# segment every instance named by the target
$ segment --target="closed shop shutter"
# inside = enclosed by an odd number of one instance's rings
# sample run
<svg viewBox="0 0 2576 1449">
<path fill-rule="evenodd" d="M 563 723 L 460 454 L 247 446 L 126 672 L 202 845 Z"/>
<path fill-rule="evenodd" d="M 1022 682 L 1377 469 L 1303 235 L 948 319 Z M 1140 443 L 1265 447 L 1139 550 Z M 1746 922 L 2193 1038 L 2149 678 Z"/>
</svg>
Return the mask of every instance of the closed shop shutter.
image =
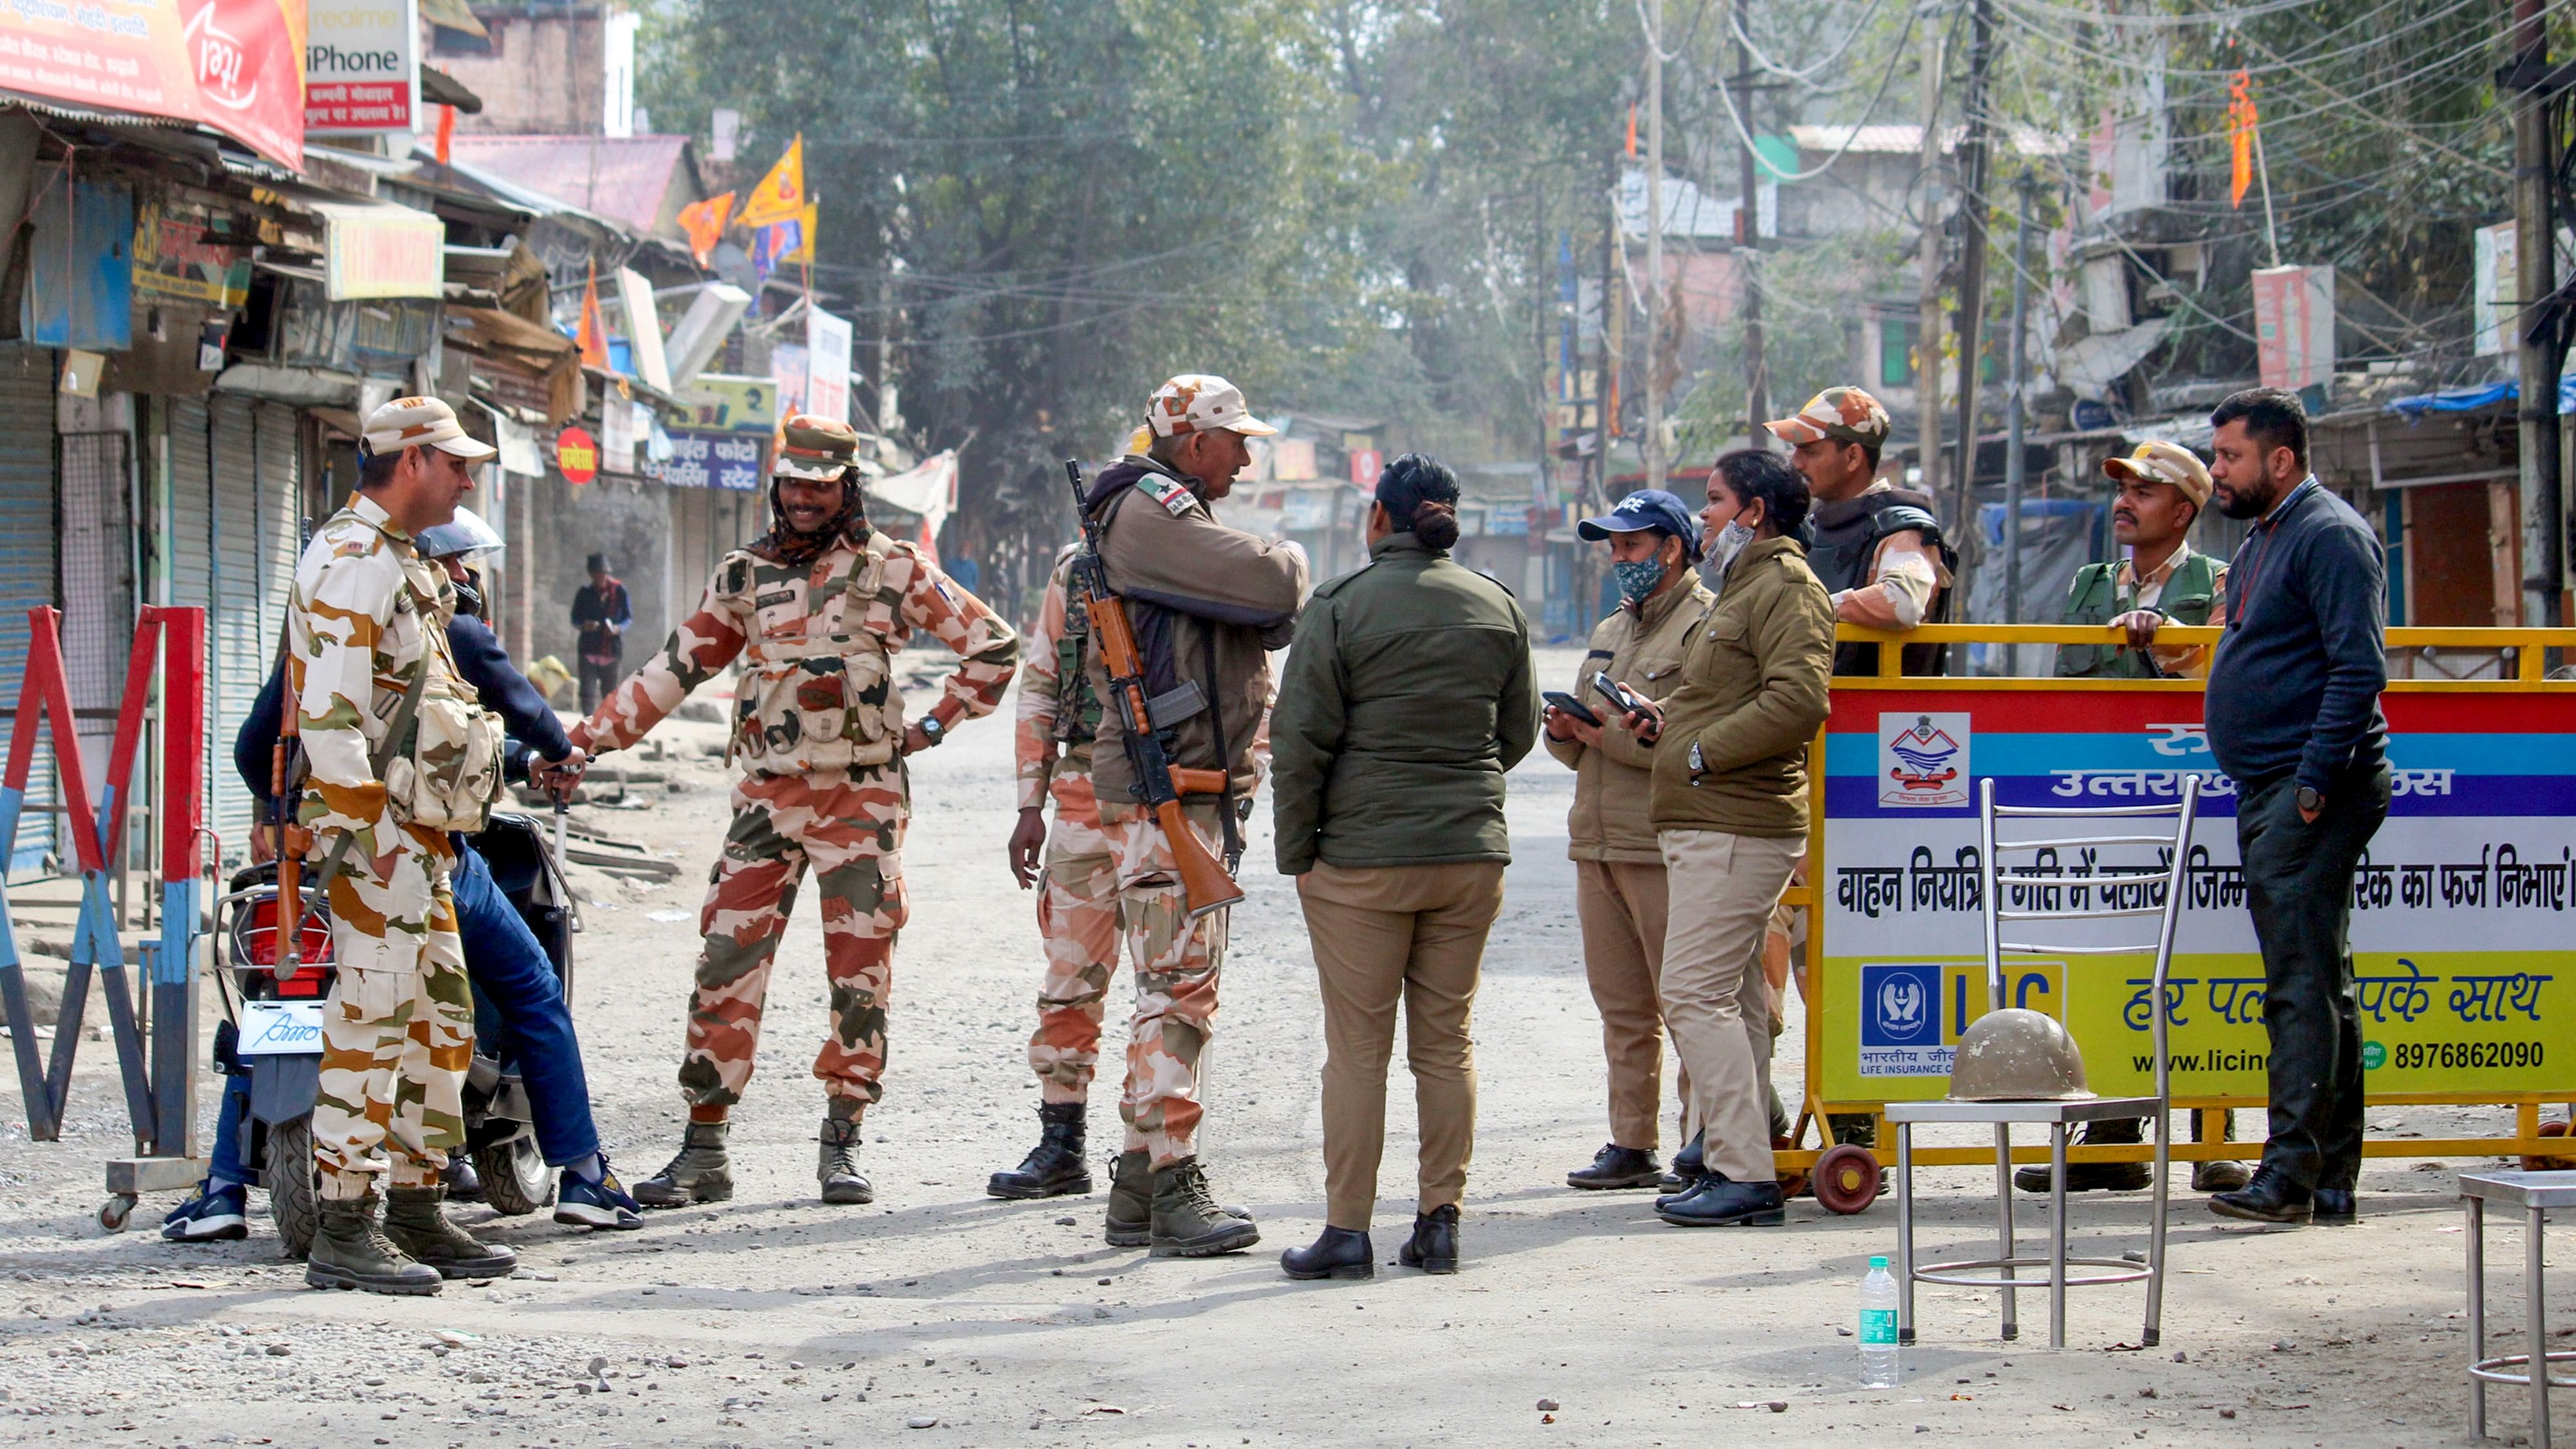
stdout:
<svg viewBox="0 0 2576 1449">
<path fill-rule="evenodd" d="M 266 630 L 260 520 L 263 482 L 252 401 L 218 395 L 211 403 L 212 526 L 209 631 L 212 658 L 208 689 L 214 748 L 208 771 L 212 792 L 212 822 L 228 854 L 244 848 L 255 817 L 255 802 L 231 765 L 233 745 L 265 680 L 273 641 Z"/>
<path fill-rule="evenodd" d="M 55 604 L 55 394 L 52 350 L 0 343 L 0 708 L 15 710 L 29 644 L 28 609 Z M 40 868 L 55 839 L 49 807 L 53 800 L 52 776 L 39 753 L 39 766 L 31 771 L 24 809 L 7 869 L 12 876 Z"/>
<path fill-rule="evenodd" d="M 206 399 L 172 398 L 166 407 L 169 456 L 169 506 L 162 543 L 167 583 L 162 602 L 172 606 L 205 608 L 209 616 L 210 653 L 213 630 L 215 582 L 213 540 L 214 508 L 212 424 Z M 220 749 L 217 744 L 218 694 L 211 679 L 208 692 L 206 776 L 210 790 L 224 770 L 219 767 L 228 759 L 228 739 Z"/>
</svg>

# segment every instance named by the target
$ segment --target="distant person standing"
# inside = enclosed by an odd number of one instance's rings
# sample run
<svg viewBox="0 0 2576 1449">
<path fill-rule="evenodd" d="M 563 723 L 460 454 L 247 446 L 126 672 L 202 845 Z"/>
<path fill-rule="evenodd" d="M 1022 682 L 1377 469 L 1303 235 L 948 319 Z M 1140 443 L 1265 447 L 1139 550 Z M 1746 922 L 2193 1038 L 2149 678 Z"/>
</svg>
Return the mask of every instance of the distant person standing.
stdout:
<svg viewBox="0 0 2576 1449">
<path fill-rule="evenodd" d="M 2308 472 L 2306 413 L 2295 393 L 2250 388 L 2228 396 L 2212 414 L 2214 500 L 2226 516 L 2252 522 L 2231 563 L 2222 634 L 2203 698 L 2208 737 L 2216 765 L 2233 781 L 2245 896 L 2265 965 L 2269 1136 L 2250 1184 L 2210 1197 L 2212 1210 L 2223 1216 L 2274 1223 L 2353 1222 L 2363 1134 L 2363 1062 L 2348 924 L 2357 862 L 2388 813 L 2392 790 L 2378 696 L 2384 688 L 2385 553 L 2366 520 Z"/>
<path fill-rule="evenodd" d="M 586 559 L 587 584 L 577 590 L 571 609 L 571 620 L 579 632 L 578 665 L 580 710 L 586 716 L 596 711 L 599 702 L 619 684 L 623 635 L 632 623 L 631 601 L 626 586 L 611 574 L 606 554 L 593 552 Z"/>
</svg>

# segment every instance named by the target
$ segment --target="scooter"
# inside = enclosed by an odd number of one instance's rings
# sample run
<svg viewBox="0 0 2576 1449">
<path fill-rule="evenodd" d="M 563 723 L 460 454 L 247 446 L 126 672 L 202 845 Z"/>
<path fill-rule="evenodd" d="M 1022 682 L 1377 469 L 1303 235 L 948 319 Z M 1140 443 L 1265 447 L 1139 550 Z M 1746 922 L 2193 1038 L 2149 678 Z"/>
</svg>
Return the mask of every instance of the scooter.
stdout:
<svg viewBox="0 0 2576 1449">
<path fill-rule="evenodd" d="M 303 1257 L 318 1226 L 311 1121 L 322 1058 L 322 1010 L 335 978 L 327 903 L 311 900 L 301 933 L 301 963 L 283 977 L 277 870 L 273 861 L 237 872 L 217 906 L 218 979 L 232 979 L 239 1000 L 226 997 L 231 1020 L 217 1033 L 217 1068 L 250 1078 L 250 1108 L 244 1126 L 243 1162 L 254 1167 L 289 1257 Z M 527 1094 L 516 1063 L 492 1048 L 503 1039 L 495 1016 L 478 1003 L 476 1042 L 464 1091 L 466 1147 L 494 1210 L 512 1216 L 535 1213 L 553 1202 L 556 1178 L 536 1144 Z M 501 811 L 467 842 L 484 857 L 497 885 L 532 930 L 570 1001 L 573 982 L 574 904 L 557 860 L 533 816 Z"/>
</svg>

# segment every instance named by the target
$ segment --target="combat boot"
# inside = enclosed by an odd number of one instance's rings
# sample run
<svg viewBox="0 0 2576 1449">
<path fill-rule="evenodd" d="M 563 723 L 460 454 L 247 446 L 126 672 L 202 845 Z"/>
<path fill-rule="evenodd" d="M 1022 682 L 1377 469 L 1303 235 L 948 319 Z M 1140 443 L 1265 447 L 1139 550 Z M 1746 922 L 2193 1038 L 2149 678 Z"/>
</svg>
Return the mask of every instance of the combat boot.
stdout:
<svg viewBox="0 0 2576 1449">
<path fill-rule="evenodd" d="M 319 1201 L 317 1229 L 308 1248 L 306 1282 L 309 1287 L 352 1289 L 384 1294 L 422 1296 L 439 1294 L 444 1283 L 438 1270 L 411 1259 L 382 1232 L 375 1220 L 375 1198 Z"/>
<path fill-rule="evenodd" d="M 826 1204 L 847 1205 L 865 1205 L 873 1202 L 873 1185 L 860 1170 L 857 1162 L 862 1129 L 858 1120 L 827 1117 L 822 1124 L 819 1140 L 818 1173 L 822 1199 Z"/>
<path fill-rule="evenodd" d="M 1007 1199 L 1032 1199 L 1071 1194 L 1089 1194 L 1095 1185 L 1084 1161 L 1086 1130 L 1086 1103 L 1048 1103 L 1039 1109 L 1042 1126 L 1041 1139 L 1016 1170 L 994 1173 L 988 1182 L 987 1195 Z"/>
<path fill-rule="evenodd" d="M 482 1279 L 508 1276 L 516 1267 L 515 1253 L 507 1247 L 485 1244 L 445 1217 L 442 1205 L 448 1190 L 443 1183 L 423 1187 L 393 1187 L 388 1190 L 384 1222 L 384 1235 L 407 1256 L 435 1270 L 443 1278 Z"/>
<path fill-rule="evenodd" d="M 685 1129 L 682 1148 L 659 1173 L 634 1185 L 632 1192 L 637 1202 L 650 1207 L 676 1207 L 702 1202 L 728 1201 L 734 1192 L 727 1146 L 729 1122 L 690 1122 Z"/>
<path fill-rule="evenodd" d="M 1197 1159 L 1191 1156 L 1152 1172 L 1150 1255 L 1156 1257 L 1209 1257 L 1246 1249 L 1259 1241 L 1258 1231 L 1248 1219 L 1231 1216 L 1213 1200 Z"/>
<path fill-rule="evenodd" d="M 1152 1236 L 1151 1219 L 1153 1183 L 1149 1154 L 1141 1148 L 1119 1153 L 1111 1163 L 1111 1185 L 1106 1216 L 1105 1240 L 1109 1245 L 1123 1247 L 1148 1246 Z M 1245 1207 L 1220 1204 L 1218 1210 L 1221 1214 L 1248 1222 L 1253 1217 Z"/>
</svg>

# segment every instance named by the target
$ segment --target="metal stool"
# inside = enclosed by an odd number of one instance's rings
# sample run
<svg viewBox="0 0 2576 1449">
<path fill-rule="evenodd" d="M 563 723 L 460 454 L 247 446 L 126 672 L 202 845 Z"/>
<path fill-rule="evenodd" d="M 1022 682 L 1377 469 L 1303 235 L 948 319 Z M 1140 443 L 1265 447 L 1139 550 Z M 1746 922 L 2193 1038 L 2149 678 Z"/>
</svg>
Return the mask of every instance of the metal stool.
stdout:
<svg viewBox="0 0 2576 1449">
<path fill-rule="evenodd" d="M 2576 1379 L 2552 1375 L 2549 1364 L 2576 1363 L 2576 1350 L 2546 1351 L 2543 1225 L 2546 1212 L 2576 1208 L 2576 1171 L 2492 1171 L 2459 1174 L 2458 1189 L 2466 1210 L 2466 1276 L 2467 1312 L 2474 1359 L 2468 1370 L 2471 1385 L 2470 1430 L 2474 1437 L 2485 1438 L 2486 1385 L 2492 1383 L 2528 1386 L 2531 1391 L 2532 1449 L 2549 1449 L 2551 1441 L 2548 1390 L 2553 1387 L 2576 1387 Z M 2522 1207 L 2526 1216 L 2527 1322 L 2529 1353 L 2490 1357 L 2486 1354 L 2484 1225 L 2486 1203 Z M 2507 1372 L 2518 1365 L 2524 1372 Z"/>
<path fill-rule="evenodd" d="M 2107 1099 L 1889 1103 L 1884 1114 L 1897 1131 L 1899 1343 L 1914 1342 L 1914 1284 L 1999 1288 L 2003 1296 L 2002 1338 L 2018 1338 L 2016 1289 L 2044 1281 L 2016 1277 L 2021 1268 L 2045 1268 L 2050 1296 L 2050 1348 L 2063 1348 L 2065 1289 L 2143 1281 L 2148 1286 L 2141 1346 L 2158 1345 L 2166 1252 L 2170 1101 L 2167 982 L 2200 786 L 2198 776 L 2185 776 L 2178 801 L 2170 805 L 2096 808 L 2003 807 L 1995 804 L 1993 779 L 1979 781 L 1982 855 L 1979 866 L 1991 1008 L 2005 1005 L 2003 955 L 2135 954 L 2142 943 L 2028 944 L 2002 941 L 2001 922 L 2008 920 L 2065 920 L 2158 917 L 2150 998 L 2156 1090 L 2153 1096 Z M 2152 1119 L 2154 1149 L 2149 1253 L 2143 1267 L 2128 1259 L 2069 1258 L 2067 1246 L 2067 1143 L 2071 1123 L 2142 1117 Z M 1912 1131 L 1915 1123 L 1988 1123 L 1995 1129 L 2000 1257 L 1915 1266 Z M 2009 1128 L 2013 1122 L 2047 1126 L 2051 1146 L 2050 1251 L 2045 1257 L 2019 1256 L 2014 1237 Z M 2074 876 L 2003 871 L 1998 853 L 2114 846 L 2161 845 L 2170 851 L 2165 869 L 2156 875 Z M 2014 841 L 1997 840 L 1997 820 L 2021 818 L 2171 818 L 2174 831 Z M 2132 906 L 2058 906 L 2056 891 L 2143 883 L 2161 887 L 2161 899 Z M 2019 889 L 2033 909 L 2004 909 L 1998 887 Z M 2070 1277 L 2069 1266 L 2105 1270 Z"/>
</svg>

